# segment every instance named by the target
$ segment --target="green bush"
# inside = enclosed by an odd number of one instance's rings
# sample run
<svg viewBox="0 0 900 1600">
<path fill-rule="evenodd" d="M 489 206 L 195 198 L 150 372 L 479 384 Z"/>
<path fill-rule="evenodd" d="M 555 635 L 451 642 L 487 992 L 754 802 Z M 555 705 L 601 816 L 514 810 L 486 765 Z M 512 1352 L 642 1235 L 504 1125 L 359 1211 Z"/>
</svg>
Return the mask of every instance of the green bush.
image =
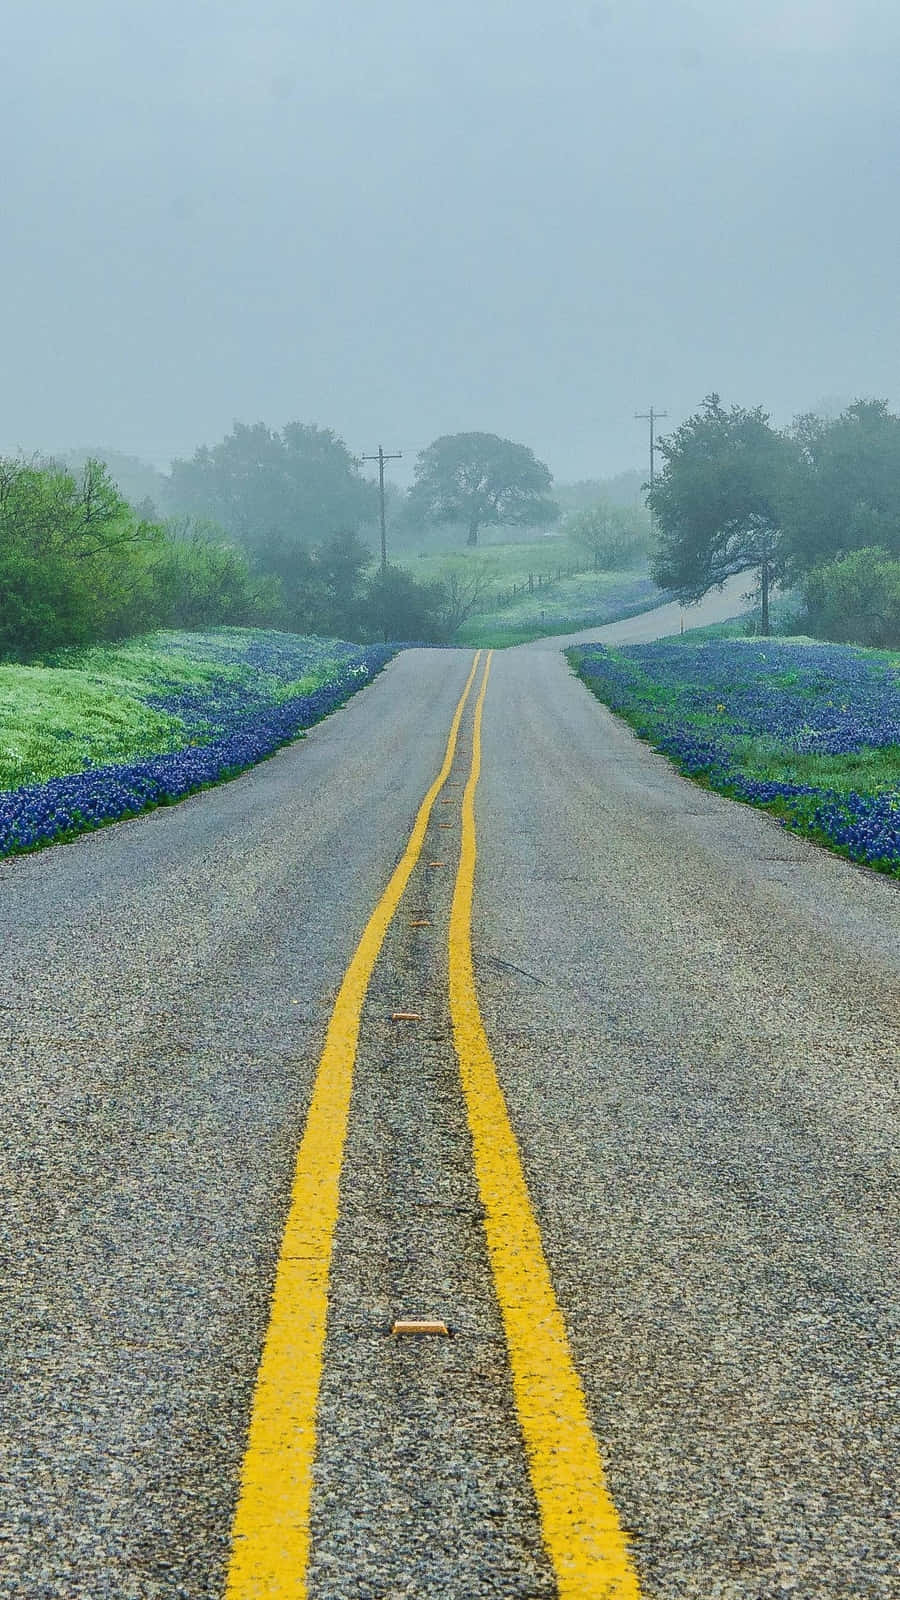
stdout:
<svg viewBox="0 0 900 1600">
<path fill-rule="evenodd" d="M 163 525 L 140 518 L 122 498 L 102 464 L 89 460 L 77 477 L 55 462 L 0 459 L 0 659 L 27 661 L 63 648 L 121 639 L 163 626 L 192 628 L 218 624 L 248 624 L 271 620 L 281 605 L 281 589 L 276 579 L 255 577 L 247 554 L 225 543 L 220 529 L 187 521 Z"/>
<path fill-rule="evenodd" d="M 798 623 L 803 632 L 838 642 L 893 649 L 900 647 L 900 560 L 882 548 L 869 546 L 844 555 L 811 571 L 803 583 L 804 614 Z"/>
<path fill-rule="evenodd" d="M 446 604 L 447 598 L 444 586 L 438 582 L 419 582 L 404 568 L 389 565 L 383 569 L 379 568 L 369 580 L 364 600 L 363 616 L 369 638 L 408 641 L 443 642 L 447 632 Z"/>
</svg>

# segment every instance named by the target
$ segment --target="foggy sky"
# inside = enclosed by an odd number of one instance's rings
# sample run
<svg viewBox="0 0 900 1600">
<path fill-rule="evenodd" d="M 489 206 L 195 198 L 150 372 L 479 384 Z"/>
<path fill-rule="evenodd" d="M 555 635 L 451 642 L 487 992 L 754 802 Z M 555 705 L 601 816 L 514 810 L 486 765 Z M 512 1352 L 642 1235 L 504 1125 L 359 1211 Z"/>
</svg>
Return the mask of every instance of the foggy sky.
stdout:
<svg viewBox="0 0 900 1600">
<path fill-rule="evenodd" d="M 676 425 L 715 387 L 726 401 L 766 405 L 778 424 L 824 400 L 875 394 L 898 403 L 900 11 L 877 0 L 615 0 L 454 0 L 453 4 L 347 0 L 154 0 L 139 7 L 111 0 L 37 0 L 4 16 L 0 148 L 2 359 L 0 366 L 0 448 L 53 449 L 103 444 L 163 464 L 245 421 L 307 421 L 335 427 L 354 451 L 419 449 L 440 433 L 483 428 L 529 443 L 561 480 L 610 473 L 645 462 L 645 425 L 632 420 L 652 402 Z"/>
</svg>

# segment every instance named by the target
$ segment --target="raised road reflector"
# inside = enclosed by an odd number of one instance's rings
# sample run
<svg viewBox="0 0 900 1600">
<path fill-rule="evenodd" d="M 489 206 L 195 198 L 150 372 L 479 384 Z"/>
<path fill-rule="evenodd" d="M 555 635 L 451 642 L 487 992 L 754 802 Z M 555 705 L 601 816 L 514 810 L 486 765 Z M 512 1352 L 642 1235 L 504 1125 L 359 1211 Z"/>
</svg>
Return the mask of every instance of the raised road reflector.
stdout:
<svg viewBox="0 0 900 1600">
<path fill-rule="evenodd" d="M 436 1319 L 397 1319 L 393 1324 L 391 1331 L 393 1335 L 436 1335 L 449 1336 L 449 1329 L 444 1321 Z"/>
<path fill-rule="evenodd" d="M 422 927 L 428 927 L 432 925 L 429 919 L 415 919 L 410 921 L 410 926 L 415 928 Z"/>
</svg>

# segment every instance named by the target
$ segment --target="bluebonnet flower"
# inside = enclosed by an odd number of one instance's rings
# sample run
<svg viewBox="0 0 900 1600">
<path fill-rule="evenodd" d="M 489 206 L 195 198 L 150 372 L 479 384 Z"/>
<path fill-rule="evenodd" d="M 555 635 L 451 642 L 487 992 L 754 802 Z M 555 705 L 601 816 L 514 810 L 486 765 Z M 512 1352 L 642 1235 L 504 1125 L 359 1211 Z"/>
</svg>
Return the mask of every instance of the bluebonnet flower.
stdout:
<svg viewBox="0 0 900 1600">
<path fill-rule="evenodd" d="M 176 751 L 108 765 L 87 762 L 83 771 L 0 793 L 0 856 L 25 851 L 177 799 L 233 775 L 259 761 L 340 706 L 358 689 L 371 681 L 398 649 L 398 645 L 336 645 L 334 641 L 303 640 L 278 634 L 251 638 L 240 658 L 261 674 L 258 690 L 225 674 L 209 689 L 174 684 L 170 692 L 148 696 L 149 703 L 182 719 L 185 745 Z M 329 662 L 334 667 L 326 681 L 309 693 L 278 698 L 279 687 L 288 686 Z M 235 648 L 212 637 L 205 642 L 204 659 L 235 665 Z M 190 646 L 175 636 L 171 650 L 188 652 Z"/>
<path fill-rule="evenodd" d="M 786 826 L 808 833 L 858 861 L 892 872 L 900 872 L 900 792 L 896 787 L 873 793 L 845 792 L 813 783 L 757 775 L 752 758 L 790 770 L 792 758 L 853 756 L 862 752 L 895 752 L 900 771 L 900 670 L 893 659 L 839 645 L 725 639 L 696 642 L 676 640 L 629 646 L 613 651 L 591 644 L 569 654 L 588 686 L 684 772 L 736 798 L 775 809 Z"/>
</svg>

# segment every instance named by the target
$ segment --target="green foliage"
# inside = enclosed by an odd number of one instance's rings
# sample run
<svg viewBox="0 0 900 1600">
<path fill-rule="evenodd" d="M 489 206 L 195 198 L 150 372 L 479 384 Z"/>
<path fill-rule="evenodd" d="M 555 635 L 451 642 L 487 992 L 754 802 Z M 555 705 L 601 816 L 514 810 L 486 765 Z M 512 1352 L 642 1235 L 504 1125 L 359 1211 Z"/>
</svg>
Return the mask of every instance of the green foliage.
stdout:
<svg viewBox="0 0 900 1600">
<path fill-rule="evenodd" d="M 768 589 L 773 578 L 803 586 L 807 615 L 798 625 L 837 641 L 886 642 L 896 640 L 895 573 L 900 556 L 900 421 L 882 400 L 857 400 L 836 418 L 801 415 L 783 435 L 772 430 L 762 410 L 723 409 L 717 395 L 710 395 L 701 410 L 659 446 L 665 465 L 648 499 L 658 523 L 658 542 L 651 561 L 655 578 L 688 602 L 735 571 L 760 568 L 761 632 L 769 632 Z"/>
<path fill-rule="evenodd" d="M 307 693 L 332 676 L 344 650 L 339 641 L 286 640 L 291 649 L 308 642 L 314 664 L 306 675 L 287 684 L 248 660 L 249 645 L 277 646 L 283 636 L 234 628 L 211 633 L 158 631 L 126 642 L 59 651 L 40 666 L 0 664 L 0 791 L 84 770 L 89 763 L 105 764 L 182 749 L 186 734 L 181 718 L 155 709 L 148 701 L 186 688 L 212 700 L 224 686 L 258 697 L 261 693 L 274 703 L 289 696 Z"/>
<path fill-rule="evenodd" d="M 278 432 L 261 423 L 250 425 L 236 423 L 232 433 L 214 447 L 201 446 L 190 461 L 176 460 L 172 465 L 167 499 L 174 510 L 214 520 L 256 556 L 262 569 L 283 574 L 291 552 L 306 549 L 343 531 L 355 529 L 375 516 L 377 492 L 373 484 L 361 475 L 356 461 L 332 430 L 293 422 Z"/>
<path fill-rule="evenodd" d="M 3 459 L 0 470 L 0 659 L 132 632 L 146 618 L 151 588 L 146 579 L 146 560 L 161 534 L 153 525 L 139 521 L 113 485 L 103 465 L 89 460 L 78 479 L 57 465 Z"/>
<path fill-rule="evenodd" d="M 53 462 L 0 461 L 0 658 L 25 660 L 67 647 L 126 637 L 166 624 L 195 626 L 266 619 L 281 603 L 278 584 L 253 576 L 247 555 L 225 542 L 221 529 L 183 519 L 164 526 L 140 518 L 117 492 L 104 465 L 88 460 L 78 478 Z"/>
<path fill-rule="evenodd" d="M 597 571 L 635 570 L 647 561 L 650 550 L 650 527 L 648 515 L 640 507 L 624 508 L 607 500 L 598 502 L 565 518 L 562 530 L 576 549 L 582 552 Z"/>
<path fill-rule="evenodd" d="M 364 606 L 366 629 L 370 638 L 409 641 L 442 642 L 448 634 L 447 597 L 443 584 L 436 582 L 418 582 L 407 569 L 389 564 L 383 569 L 379 567 L 368 583 Z"/>
<path fill-rule="evenodd" d="M 417 456 L 414 485 L 408 497 L 408 516 L 426 523 L 459 523 L 466 527 L 468 545 L 477 545 L 479 529 L 488 525 L 539 526 L 554 522 L 559 510 L 549 496 L 552 479 L 548 468 L 536 459 L 531 449 L 490 433 L 463 433 L 439 438 Z"/>
<path fill-rule="evenodd" d="M 784 495 L 783 511 L 785 564 L 796 574 L 802 574 L 840 554 L 869 547 L 879 547 L 900 559 L 900 418 L 890 413 L 884 400 L 858 400 L 837 418 L 827 420 L 809 414 L 795 420 L 790 435 L 796 449 L 796 468 Z"/>
<path fill-rule="evenodd" d="M 889 649 L 900 649 L 900 558 L 884 549 L 867 547 L 847 553 L 808 572 L 803 585 L 805 615 L 800 625 L 817 636 L 840 642 Z"/>
<path fill-rule="evenodd" d="M 656 581 L 686 602 L 700 598 L 707 590 L 732 575 L 751 568 L 763 568 L 767 579 L 776 571 L 782 497 L 794 454 L 785 438 L 770 427 L 767 415 L 759 408 L 751 411 L 734 405 L 726 411 L 715 392 L 704 400 L 702 409 L 658 445 L 665 464 L 647 500 L 657 522 L 657 544 L 650 564 Z"/>
<path fill-rule="evenodd" d="M 218 625 L 246 625 L 270 620 L 282 610 L 282 593 L 278 579 L 253 573 L 246 553 L 227 541 L 215 525 L 177 517 L 164 524 L 167 536 L 154 550 L 148 564 L 155 595 L 156 622 L 167 627 L 192 629 Z"/>
</svg>

